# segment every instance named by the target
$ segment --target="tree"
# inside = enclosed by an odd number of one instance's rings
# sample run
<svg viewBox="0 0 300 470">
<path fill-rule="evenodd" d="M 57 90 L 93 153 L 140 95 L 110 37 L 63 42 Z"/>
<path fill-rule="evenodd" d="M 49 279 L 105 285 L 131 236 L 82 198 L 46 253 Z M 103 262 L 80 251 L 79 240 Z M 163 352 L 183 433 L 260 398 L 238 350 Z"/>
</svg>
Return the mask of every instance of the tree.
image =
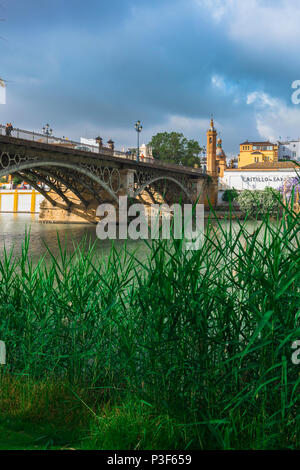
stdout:
<svg viewBox="0 0 300 470">
<path fill-rule="evenodd" d="M 198 142 L 194 140 L 187 140 L 182 133 L 173 132 L 169 133 L 165 132 L 163 133 L 159 133 L 154 136 L 149 144 L 152 148 L 154 158 L 164 161 L 177 164 L 182 164 L 188 166 L 193 166 L 200 163 L 199 156 L 202 150 Z"/>
<path fill-rule="evenodd" d="M 236 189 L 232 188 L 234 189 L 229 189 L 225 190 L 223 194 L 222 199 L 225 202 L 231 202 L 239 196 L 239 194 Z"/>
<path fill-rule="evenodd" d="M 13 186 L 15 187 L 22 183 L 22 179 L 18 177 L 13 177 L 12 182 L 13 182 Z"/>
</svg>

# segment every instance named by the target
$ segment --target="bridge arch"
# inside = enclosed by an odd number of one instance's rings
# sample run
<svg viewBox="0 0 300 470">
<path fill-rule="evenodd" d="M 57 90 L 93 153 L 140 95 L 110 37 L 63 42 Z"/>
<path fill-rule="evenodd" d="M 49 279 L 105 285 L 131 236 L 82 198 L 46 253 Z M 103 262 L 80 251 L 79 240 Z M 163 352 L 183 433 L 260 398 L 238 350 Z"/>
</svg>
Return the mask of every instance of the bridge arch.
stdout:
<svg viewBox="0 0 300 470">
<path fill-rule="evenodd" d="M 86 176 L 101 186 L 104 190 L 108 192 L 113 199 L 118 203 L 118 198 L 111 188 L 96 175 L 91 172 L 87 169 L 75 164 L 71 163 L 67 163 L 60 161 L 53 160 L 45 161 L 41 161 L 33 160 L 35 161 L 26 162 L 10 166 L 5 168 L 0 171 L 0 178 L 5 176 L 25 170 L 36 169 L 43 167 L 67 168 L 73 170 Z"/>
<path fill-rule="evenodd" d="M 192 201 L 191 196 L 187 189 L 181 184 L 181 182 L 170 176 L 161 176 L 159 177 L 155 177 L 143 184 L 135 191 L 134 195 L 135 199 L 137 197 L 145 190 L 154 183 L 161 180 L 168 180 L 174 183 L 182 189 L 182 190 L 190 201 Z"/>
</svg>

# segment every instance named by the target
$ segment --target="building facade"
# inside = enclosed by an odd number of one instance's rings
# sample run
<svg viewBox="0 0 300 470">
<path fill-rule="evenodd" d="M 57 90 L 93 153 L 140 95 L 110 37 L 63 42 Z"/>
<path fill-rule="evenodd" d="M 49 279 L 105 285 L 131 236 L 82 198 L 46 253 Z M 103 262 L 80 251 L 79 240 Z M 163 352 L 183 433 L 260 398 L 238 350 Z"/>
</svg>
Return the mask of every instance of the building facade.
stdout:
<svg viewBox="0 0 300 470">
<path fill-rule="evenodd" d="M 146 158 L 153 158 L 152 147 L 153 146 L 147 145 L 143 143 L 140 147 L 140 156 L 142 156 Z"/>
<path fill-rule="evenodd" d="M 23 189 L 0 189 L 0 213 L 15 213 L 19 212 L 24 213 L 39 213 L 40 209 L 40 204 L 44 199 L 43 195 L 38 192 L 34 189 L 25 190 Z"/>
<path fill-rule="evenodd" d="M 248 190 L 263 190 L 267 187 L 271 187 L 275 189 L 278 189 L 284 185 L 284 182 L 290 178 L 296 177 L 297 173 L 297 165 L 293 164 L 293 162 L 276 162 L 274 163 L 264 163 L 252 164 L 240 169 L 227 169 L 224 171 L 224 175 L 219 181 L 219 188 L 222 192 L 227 189 L 235 189 L 239 191 Z"/>
<path fill-rule="evenodd" d="M 240 146 L 240 152 L 238 158 L 238 168 L 242 168 L 248 165 L 255 163 L 260 163 L 267 162 L 272 163 L 278 161 L 278 145 L 270 142 L 254 142 L 244 141 Z"/>
<path fill-rule="evenodd" d="M 290 160 L 299 161 L 300 163 L 300 139 L 296 140 L 283 142 L 278 142 L 278 156 L 279 160 Z"/>
</svg>

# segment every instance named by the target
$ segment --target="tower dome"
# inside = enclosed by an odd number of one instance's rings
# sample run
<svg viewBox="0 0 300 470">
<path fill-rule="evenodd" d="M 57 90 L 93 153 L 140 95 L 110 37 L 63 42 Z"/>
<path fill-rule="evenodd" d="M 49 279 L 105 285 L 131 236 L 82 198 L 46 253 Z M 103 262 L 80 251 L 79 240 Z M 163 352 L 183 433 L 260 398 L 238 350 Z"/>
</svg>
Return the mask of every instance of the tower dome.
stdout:
<svg viewBox="0 0 300 470">
<path fill-rule="evenodd" d="M 216 154 L 217 158 L 226 158 L 226 156 L 224 150 L 222 148 L 222 139 L 219 137 L 217 141 L 217 149 Z"/>
</svg>

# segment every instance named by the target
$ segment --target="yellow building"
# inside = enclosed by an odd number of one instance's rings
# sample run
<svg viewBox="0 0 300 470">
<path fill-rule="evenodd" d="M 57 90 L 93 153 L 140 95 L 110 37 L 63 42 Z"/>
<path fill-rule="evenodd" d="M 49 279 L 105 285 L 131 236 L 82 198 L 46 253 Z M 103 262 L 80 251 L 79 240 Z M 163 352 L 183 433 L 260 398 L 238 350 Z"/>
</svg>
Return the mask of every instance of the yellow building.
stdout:
<svg viewBox="0 0 300 470">
<path fill-rule="evenodd" d="M 270 163 L 278 161 L 278 145 L 268 142 L 251 142 L 247 141 L 240 144 L 240 153 L 238 157 L 238 168 L 241 168 L 245 166 L 253 163 L 270 162 Z"/>
</svg>

